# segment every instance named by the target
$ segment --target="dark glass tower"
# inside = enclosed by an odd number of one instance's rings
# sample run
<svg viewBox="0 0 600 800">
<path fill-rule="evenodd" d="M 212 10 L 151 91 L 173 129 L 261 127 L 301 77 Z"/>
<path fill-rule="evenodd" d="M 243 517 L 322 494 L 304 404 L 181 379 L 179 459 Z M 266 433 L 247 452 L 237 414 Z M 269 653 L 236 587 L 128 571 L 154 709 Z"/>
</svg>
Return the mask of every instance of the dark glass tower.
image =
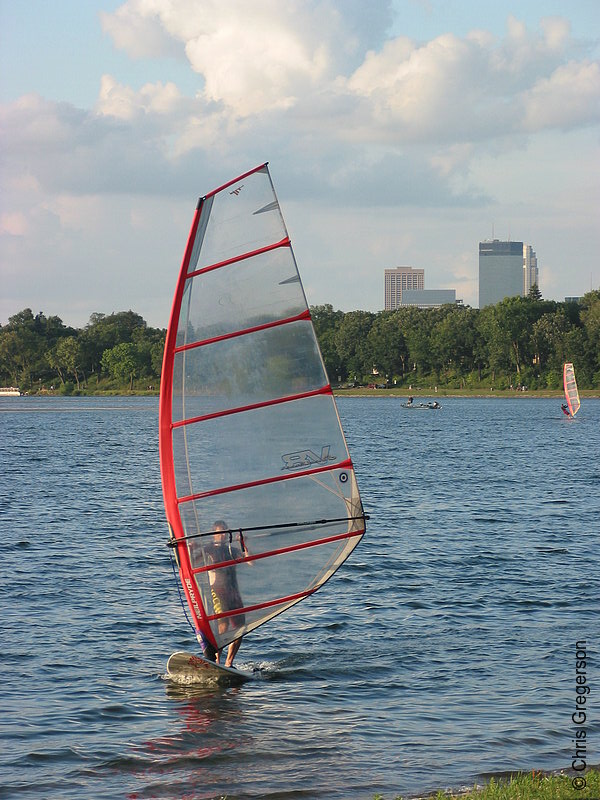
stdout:
<svg viewBox="0 0 600 800">
<path fill-rule="evenodd" d="M 501 241 L 495 240 L 479 242 L 479 307 L 496 304 L 506 297 L 517 296 L 522 296 L 524 283 L 523 272 L 523 242 Z"/>
</svg>

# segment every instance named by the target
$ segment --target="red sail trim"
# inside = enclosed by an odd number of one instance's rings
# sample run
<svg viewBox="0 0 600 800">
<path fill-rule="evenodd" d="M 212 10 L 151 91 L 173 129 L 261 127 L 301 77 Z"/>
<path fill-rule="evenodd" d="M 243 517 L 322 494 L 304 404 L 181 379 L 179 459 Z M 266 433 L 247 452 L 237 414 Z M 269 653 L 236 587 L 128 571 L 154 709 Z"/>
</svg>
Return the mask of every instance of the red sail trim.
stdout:
<svg viewBox="0 0 600 800">
<path fill-rule="evenodd" d="M 204 200 L 213 196 L 219 193 L 225 189 L 252 175 L 265 169 L 269 162 L 266 162 L 246 172 L 234 179 L 224 184 L 218 188 L 213 190 L 200 199 Z"/>
<path fill-rule="evenodd" d="M 324 386 L 314 390 L 256 403 L 224 410 L 179 421 L 173 423 L 173 428 L 176 428 L 195 423 L 239 413 L 249 411 L 306 398 L 322 395 L 332 395 L 332 387 L 328 384 Z"/>
<path fill-rule="evenodd" d="M 217 620 L 222 618 L 235 616 L 241 613 L 248 613 L 266 608 L 285 604 L 299 600 L 309 596 L 315 592 L 321 586 L 319 585 L 311 589 L 279 599 L 244 607 L 242 608 L 211 615 L 206 618 L 210 621 Z"/>
<path fill-rule="evenodd" d="M 242 563 L 253 562 L 261 559 L 280 555 L 341 540 L 364 535 L 365 527 L 358 531 L 348 532 L 312 541 L 264 552 L 256 555 L 247 556 L 193 569 L 193 574 L 201 573 L 235 565 Z"/>
<path fill-rule="evenodd" d="M 207 266 L 194 271 L 186 275 L 186 279 L 190 279 L 203 274 L 229 265 L 234 264 L 282 247 L 291 247 L 291 242 L 288 236 L 274 244 L 266 246 L 262 248 L 239 255 L 230 259 Z"/>
<path fill-rule="evenodd" d="M 185 533 L 179 511 L 177 498 L 173 456 L 172 421 L 173 366 L 179 318 L 186 281 L 185 277 L 192 256 L 199 225 L 205 202 L 201 200 L 198 205 L 193 219 L 181 266 L 166 337 L 161 376 L 161 383 L 159 407 L 159 456 L 165 508 L 167 520 L 174 539 L 182 544 L 185 539 Z M 178 547 L 179 570 L 187 602 L 196 630 L 201 630 L 211 643 L 216 647 L 216 642 L 203 607 L 194 585 L 188 547 Z"/>
<path fill-rule="evenodd" d="M 307 309 L 299 314 L 291 317 L 273 321 L 249 328 L 236 331 L 207 339 L 181 345 L 175 348 L 175 354 L 184 351 L 249 334 L 295 322 L 310 320 L 310 313 Z"/>
<path fill-rule="evenodd" d="M 193 501 L 204 498 L 216 496 L 238 490 L 251 488 L 305 476 L 338 469 L 353 469 L 352 461 L 349 457 L 347 460 L 331 465 L 327 465 L 285 475 L 276 476 L 246 483 L 224 487 L 217 489 L 178 498 L 176 503 L 180 504 Z"/>
<path fill-rule="evenodd" d="M 185 274 L 190 263 L 204 203 L 201 202 L 195 213 L 184 254 L 174 298 L 165 344 L 161 377 L 159 412 L 159 451 L 160 465 L 167 519 L 176 539 L 185 537 L 177 503 L 173 453 L 172 426 L 173 365 L 176 346 L 178 325 L 185 284 Z"/>
</svg>

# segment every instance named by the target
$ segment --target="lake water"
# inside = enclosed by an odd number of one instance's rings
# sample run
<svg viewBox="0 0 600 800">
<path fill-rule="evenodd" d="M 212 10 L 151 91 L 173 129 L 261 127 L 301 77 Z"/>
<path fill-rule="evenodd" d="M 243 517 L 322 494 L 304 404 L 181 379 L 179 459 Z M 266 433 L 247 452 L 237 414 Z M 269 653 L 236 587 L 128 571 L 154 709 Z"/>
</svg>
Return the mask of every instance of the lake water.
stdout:
<svg viewBox="0 0 600 800">
<path fill-rule="evenodd" d="M 600 400 L 585 400 L 575 421 L 564 418 L 557 399 L 444 399 L 441 412 L 403 411 L 397 398 L 341 398 L 338 404 L 370 522 L 366 537 L 340 571 L 318 594 L 246 637 L 236 664 L 260 670 L 256 679 L 239 688 L 183 690 L 162 677 L 169 653 L 196 646 L 180 603 L 168 552 L 157 455 L 157 400 L 153 398 L 26 398 L 0 398 L 2 565 L 0 580 L 1 628 L 0 798 L 236 798 L 365 800 L 467 785 L 497 772 L 570 767 L 574 752 L 572 715 L 576 708 L 576 642 L 586 642 L 590 691 L 586 724 L 588 764 L 600 762 L 600 685 L 597 661 L 600 626 Z"/>
</svg>

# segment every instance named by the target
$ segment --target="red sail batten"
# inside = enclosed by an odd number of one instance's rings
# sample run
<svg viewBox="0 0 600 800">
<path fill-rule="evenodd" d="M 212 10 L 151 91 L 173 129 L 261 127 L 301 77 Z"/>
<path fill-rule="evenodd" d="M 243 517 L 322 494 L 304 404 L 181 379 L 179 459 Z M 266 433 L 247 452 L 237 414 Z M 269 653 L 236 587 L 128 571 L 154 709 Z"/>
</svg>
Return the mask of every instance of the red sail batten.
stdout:
<svg viewBox="0 0 600 800">
<path fill-rule="evenodd" d="M 225 410 L 178 421 L 173 423 L 172 427 L 176 428 L 195 423 L 262 408 L 306 398 L 322 395 L 332 395 L 331 386 L 328 384 L 324 386 L 314 390 L 256 403 Z"/>
<path fill-rule="evenodd" d="M 280 476 L 276 476 L 255 481 L 225 487 L 178 498 L 176 503 L 181 504 L 208 497 L 211 497 L 237 490 L 246 489 L 301 477 L 339 469 L 353 469 L 353 465 L 351 459 L 331 465 L 324 466 Z"/>
<path fill-rule="evenodd" d="M 365 530 L 364 526 L 361 530 L 349 532 L 290 546 L 240 558 L 226 561 L 198 568 L 192 570 L 192 574 L 197 574 L 243 563 L 252 562 L 262 559 L 321 545 L 327 544 L 332 542 L 364 535 Z"/>
<path fill-rule="evenodd" d="M 287 318 L 266 323 L 237 331 L 232 332 L 207 339 L 178 346 L 175 349 L 175 353 L 183 352 L 198 347 L 212 344 L 218 342 L 277 327 L 299 321 L 311 320 L 310 315 L 308 310 L 297 315 Z"/>
<path fill-rule="evenodd" d="M 284 247 L 291 247 L 291 242 L 288 236 L 276 243 L 240 255 L 199 269 L 187 274 L 187 278 L 189 279 L 226 266 L 237 263 L 274 250 Z"/>
<path fill-rule="evenodd" d="M 320 587 L 320 585 L 315 587 L 293 595 L 278 599 L 245 607 L 208 616 L 208 620 L 212 621 L 228 617 L 232 617 L 242 613 L 250 613 L 250 612 L 279 605 L 283 605 L 289 603 L 302 599 L 311 595 Z"/>
<path fill-rule="evenodd" d="M 264 162 L 264 163 L 250 170 L 206 194 L 202 199 L 203 200 L 213 197 L 225 189 L 254 174 L 263 170 L 267 167 L 269 162 Z"/>
</svg>

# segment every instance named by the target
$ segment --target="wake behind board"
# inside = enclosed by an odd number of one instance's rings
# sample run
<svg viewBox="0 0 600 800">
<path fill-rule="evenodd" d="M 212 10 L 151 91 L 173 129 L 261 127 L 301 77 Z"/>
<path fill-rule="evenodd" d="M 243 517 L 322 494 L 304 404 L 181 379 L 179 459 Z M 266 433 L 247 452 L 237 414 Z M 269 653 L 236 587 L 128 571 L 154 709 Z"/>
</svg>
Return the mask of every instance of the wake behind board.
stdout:
<svg viewBox="0 0 600 800">
<path fill-rule="evenodd" d="M 180 684 L 198 684 L 239 685 L 249 680 L 251 676 L 234 668 L 219 665 L 201 656 L 183 651 L 177 651 L 170 656 L 167 663 L 167 675 L 173 681 Z"/>
</svg>

